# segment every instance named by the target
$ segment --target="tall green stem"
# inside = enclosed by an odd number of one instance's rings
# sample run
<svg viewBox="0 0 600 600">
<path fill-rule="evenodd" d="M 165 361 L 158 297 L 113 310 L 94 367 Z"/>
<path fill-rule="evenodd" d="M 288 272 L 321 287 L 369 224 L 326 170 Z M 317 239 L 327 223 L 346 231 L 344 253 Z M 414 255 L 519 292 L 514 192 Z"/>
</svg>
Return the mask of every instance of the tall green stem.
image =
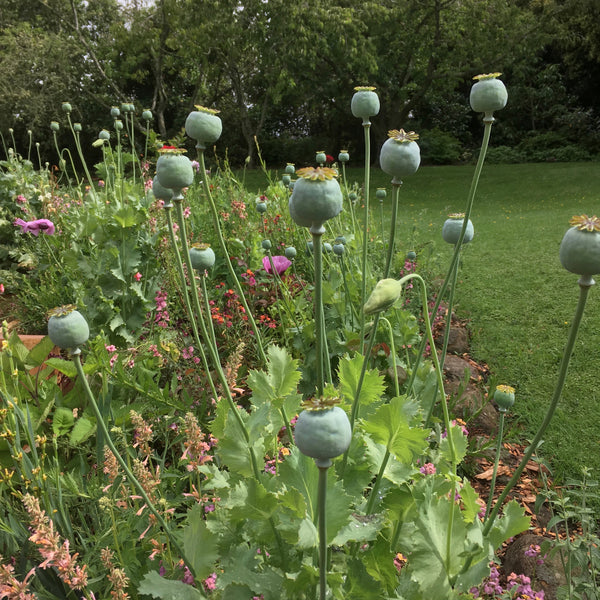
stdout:
<svg viewBox="0 0 600 600">
<path fill-rule="evenodd" d="M 364 307 L 366 300 L 366 280 L 368 239 L 369 217 L 370 169 L 370 129 L 371 123 L 364 120 L 363 124 L 365 148 L 365 158 L 364 199 L 365 206 L 364 209 L 362 255 L 361 266 L 362 270 L 361 293 L 361 307 Z M 365 317 L 364 310 L 361 310 L 360 347 L 362 353 L 364 349 Z"/>
<path fill-rule="evenodd" d="M 247 303 L 244 293 L 234 269 L 229 254 L 221 229 L 218 212 L 213 198 L 207 178 L 204 155 L 204 150 L 200 148 L 198 150 L 203 178 L 203 187 L 210 206 L 214 225 L 220 247 L 229 272 L 245 310 L 254 335 L 259 353 L 263 364 L 267 364 L 267 359 L 262 342 L 260 334 L 251 310 Z"/>
<path fill-rule="evenodd" d="M 435 316 L 445 294 L 453 273 L 458 263 L 460 252 L 468 224 L 474 201 L 490 138 L 494 118 L 486 116 L 484 119 L 484 134 L 480 152 L 467 199 L 464 219 L 463 224 L 447 274 L 437 296 L 432 312 L 432 316 Z M 424 352 L 427 341 L 425 336 L 421 342 L 417 356 L 417 358 L 407 385 L 407 393 L 411 392 L 418 369 L 419 363 Z M 453 308 L 449 305 L 449 312 Z"/>
<path fill-rule="evenodd" d="M 502 446 L 502 442 L 505 417 L 505 410 L 500 411 L 499 426 L 497 440 L 496 453 L 493 470 L 487 506 L 486 511 L 486 515 L 489 515 L 491 510 L 496 480 Z"/>
<path fill-rule="evenodd" d="M 325 600 L 327 588 L 327 533 L 326 510 L 326 503 L 327 481 L 328 467 L 318 467 L 319 472 L 317 510 L 318 514 L 319 553 L 319 600 Z"/>
<path fill-rule="evenodd" d="M 324 388 L 323 337 L 324 333 L 323 328 L 324 322 L 322 316 L 322 304 L 323 300 L 322 295 L 322 235 L 325 230 L 322 226 L 315 229 L 311 228 L 313 242 L 314 276 L 314 310 L 315 332 L 316 354 L 316 378 L 317 396 L 322 397 Z"/>
<path fill-rule="evenodd" d="M 557 382 L 553 396 L 545 416 L 533 440 L 525 452 L 521 461 L 497 501 L 491 513 L 487 516 L 483 532 L 484 536 L 488 534 L 503 503 L 510 491 L 519 480 L 521 474 L 537 448 L 553 416 L 561 396 L 574 346 L 584 311 L 590 287 L 596 282 L 589 276 L 582 276 L 578 281 L 580 289 L 579 299 L 561 362 Z"/>
<path fill-rule="evenodd" d="M 391 268 L 394 252 L 397 218 L 399 195 L 399 190 L 402 182 L 394 178 L 392 182 L 393 187 L 392 192 L 392 209 L 390 231 L 390 235 L 388 243 L 388 250 L 384 274 L 383 278 L 388 278 Z"/>
<path fill-rule="evenodd" d="M 106 444 L 123 470 L 127 478 L 140 495 L 150 511 L 155 517 L 169 539 L 172 545 L 184 561 L 190 571 L 194 576 L 194 569 L 163 517 L 157 510 L 143 487 L 128 466 L 115 446 L 110 436 L 107 428 L 94 396 L 88 383 L 81 362 L 80 353 L 73 354 L 73 360 L 87 397 L 95 414 L 98 428 L 102 431 Z"/>
</svg>

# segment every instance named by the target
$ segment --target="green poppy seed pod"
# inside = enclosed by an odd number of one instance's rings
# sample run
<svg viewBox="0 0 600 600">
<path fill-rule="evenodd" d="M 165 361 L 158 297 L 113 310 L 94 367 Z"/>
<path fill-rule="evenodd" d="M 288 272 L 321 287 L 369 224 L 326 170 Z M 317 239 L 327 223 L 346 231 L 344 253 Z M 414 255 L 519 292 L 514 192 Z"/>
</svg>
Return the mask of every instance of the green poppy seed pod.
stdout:
<svg viewBox="0 0 600 600">
<path fill-rule="evenodd" d="M 142 113 L 142 119 L 146 121 L 149 121 L 153 119 L 153 114 L 151 110 L 149 109 L 145 109 Z"/>
<path fill-rule="evenodd" d="M 284 254 L 288 260 L 289 260 L 293 261 L 297 255 L 297 251 L 296 251 L 295 247 L 291 246 L 285 249 Z"/>
<path fill-rule="evenodd" d="M 114 122 L 114 126 L 115 130 L 120 131 L 123 129 L 123 122 L 120 120 L 116 119 Z"/>
<path fill-rule="evenodd" d="M 311 241 L 307 241 L 306 246 L 306 254 L 309 256 L 313 254 L 314 248 L 314 244 L 312 240 Z"/>
<path fill-rule="evenodd" d="M 107 141 L 110 140 L 110 132 L 105 129 L 104 129 L 99 132 L 98 138 L 101 140 Z"/>
<path fill-rule="evenodd" d="M 54 309 L 49 312 L 48 329 L 48 334 L 52 342 L 60 348 L 68 350 L 72 354 L 76 354 L 80 352 L 80 347 L 89 339 L 89 327 L 84 317 L 79 312 L 74 305 L 66 305 Z"/>
<path fill-rule="evenodd" d="M 343 199 L 341 189 L 336 179 L 337 171 L 326 167 L 307 167 L 296 171 L 299 178 L 295 183 L 289 202 L 289 208 L 291 217 L 298 225 L 310 228 L 313 233 L 322 232 L 324 222 L 338 215 L 342 211 Z"/>
<path fill-rule="evenodd" d="M 416 258 L 417 257 L 416 252 L 412 251 L 408 251 L 406 256 L 407 260 L 412 261 L 414 261 Z"/>
<path fill-rule="evenodd" d="M 196 110 L 190 113 L 187 118 L 185 124 L 185 130 L 188 136 L 197 141 L 196 148 L 201 149 L 205 149 L 207 145 L 213 144 L 220 138 L 222 131 L 222 123 L 220 117 L 217 116 L 218 111 L 197 105 Z"/>
<path fill-rule="evenodd" d="M 339 236 L 337 236 L 334 241 L 337 244 L 341 244 L 345 245 L 346 244 L 346 240 L 345 236 L 341 235 Z"/>
<path fill-rule="evenodd" d="M 356 203 L 358 199 L 358 196 L 356 192 L 350 192 L 348 196 L 350 201 L 353 203 Z"/>
<path fill-rule="evenodd" d="M 117 119 L 120 115 L 120 110 L 118 107 L 114 106 L 113 106 L 110 111 L 110 115 L 114 118 L 112 119 Z"/>
<path fill-rule="evenodd" d="M 156 175 L 160 184 L 164 187 L 173 189 L 174 192 L 191 185 L 194 180 L 194 169 L 190 159 L 183 155 L 181 150 L 163 151 L 157 161 L 156 168 Z"/>
<path fill-rule="evenodd" d="M 122 103 L 121 106 L 121 112 L 126 113 L 128 112 L 129 108 L 129 104 L 127 103 Z"/>
<path fill-rule="evenodd" d="M 283 185 L 287 187 L 291 181 L 291 175 L 287 174 L 283 174 L 282 177 L 282 181 Z"/>
<path fill-rule="evenodd" d="M 50 127 L 53 132 L 58 132 L 60 128 L 59 123 L 55 121 L 53 121 L 50 123 Z"/>
<path fill-rule="evenodd" d="M 163 200 L 168 206 L 173 199 L 174 191 L 170 188 L 166 188 L 160 184 L 157 176 L 153 177 L 152 190 L 154 197 L 159 200 Z"/>
<path fill-rule="evenodd" d="M 507 385 L 498 385 L 494 391 L 493 398 L 497 405 L 500 412 L 505 412 L 512 407 L 515 401 L 515 389 Z"/>
<path fill-rule="evenodd" d="M 326 161 L 326 153 L 323 151 L 317 151 L 316 153 L 316 157 L 315 159 L 317 163 L 321 165 L 325 163 Z"/>
<path fill-rule="evenodd" d="M 508 95 L 506 88 L 503 82 L 496 78 L 502 73 L 491 73 L 473 77 L 477 81 L 471 89 L 470 96 L 470 105 L 475 112 L 490 114 L 505 107 L 507 103 Z"/>
<path fill-rule="evenodd" d="M 295 424 L 294 433 L 295 442 L 301 453 L 314 459 L 318 467 L 327 468 L 332 464 L 331 459 L 341 455 L 348 449 L 352 436 L 352 431 L 349 419 L 344 410 L 338 406 L 332 406 L 321 409 L 309 409 L 301 412 Z"/>
<path fill-rule="evenodd" d="M 375 91 L 376 87 L 364 86 L 354 87 L 355 91 L 351 101 L 351 111 L 354 116 L 363 120 L 363 123 L 368 123 L 370 117 L 378 114 L 380 109 L 380 103 L 378 95 Z"/>
<path fill-rule="evenodd" d="M 323 243 L 323 250 L 328 253 L 331 253 L 333 249 L 331 244 L 327 242 Z"/>
<path fill-rule="evenodd" d="M 193 269 L 200 272 L 203 272 L 213 267 L 215 263 L 215 254 L 209 244 L 201 243 L 192 244 L 189 252 L 190 260 Z"/>
<path fill-rule="evenodd" d="M 68 114 L 72 111 L 72 107 L 70 103 L 68 102 L 63 102 L 61 106 L 62 110 L 66 113 Z"/>
<path fill-rule="evenodd" d="M 570 221 L 572 227 L 565 233 L 559 249 L 559 256 L 562 266 L 567 270 L 573 273 L 589 277 L 600 274 L 600 218 L 593 216 L 581 215 L 573 217 Z"/>
<path fill-rule="evenodd" d="M 129 113 L 133 114 L 135 111 L 135 105 L 131 103 L 130 102 L 127 106 L 127 109 Z"/>
<path fill-rule="evenodd" d="M 407 175 L 411 175 L 415 173 L 419 167 L 420 163 L 420 149 L 415 140 L 420 136 L 413 132 L 406 132 L 402 129 L 398 130 L 392 130 L 388 132 L 388 139 L 383 145 L 380 152 L 380 164 L 383 171 L 388 174 L 393 176 L 395 182 L 397 182 Z"/>
<path fill-rule="evenodd" d="M 341 162 L 348 162 L 349 160 L 349 154 L 347 150 L 341 150 L 338 155 L 338 160 Z"/>
<path fill-rule="evenodd" d="M 454 214 L 450 214 L 448 219 L 445 222 L 442 229 L 442 236 L 445 242 L 455 245 L 458 242 L 463 225 L 465 215 L 462 213 L 456 213 Z M 474 228 L 472 223 L 469 219 L 463 240 L 463 244 L 466 244 L 473 240 L 474 232 Z"/>
<path fill-rule="evenodd" d="M 255 206 L 258 213 L 265 213 L 267 210 L 267 204 L 264 202 L 256 202 Z"/>
<path fill-rule="evenodd" d="M 266 239 L 264 240 L 263 240 L 261 244 L 263 249 L 266 250 L 270 250 L 272 246 L 272 244 L 270 240 Z"/>
<path fill-rule="evenodd" d="M 387 195 L 387 192 L 385 188 L 377 188 L 376 193 L 376 198 L 380 200 L 380 202 L 383 202 Z"/>
<path fill-rule="evenodd" d="M 76 133 L 80 133 L 82 131 L 82 127 L 81 123 L 77 122 L 76 121 L 73 125 L 73 128 Z"/>
<path fill-rule="evenodd" d="M 287 163 L 285 168 L 284 173 L 291 175 L 295 173 L 295 167 L 294 163 Z"/>
<path fill-rule="evenodd" d="M 335 243 L 333 246 L 333 253 L 338 256 L 342 256 L 345 252 L 345 248 L 344 244 L 340 243 Z"/>
<path fill-rule="evenodd" d="M 376 286 L 365 304 L 363 309 L 365 314 L 372 314 L 384 311 L 391 307 L 400 297 L 402 292 L 402 286 L 399 281 L 391 278 L 383 279 L 377 282 Z"/>
</svg>

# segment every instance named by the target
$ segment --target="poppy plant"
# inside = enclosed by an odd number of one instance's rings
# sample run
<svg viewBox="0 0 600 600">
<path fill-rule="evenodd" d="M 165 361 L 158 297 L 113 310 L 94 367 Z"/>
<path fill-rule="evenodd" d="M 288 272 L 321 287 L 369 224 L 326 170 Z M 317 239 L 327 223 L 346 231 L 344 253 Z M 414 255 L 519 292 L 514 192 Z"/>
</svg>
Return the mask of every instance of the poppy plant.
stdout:
<svg viewBox="0 0 600 600">
<path fill-rule="evenodd" d="M 47 235 L 53 235 L 55 232 L 55 226 L 49 219 L 39 219 L 27 222 L 22 219 L 18 218 L 14 221 L 14 225 L 21 227 L 22 233 L 31 233 L 36 236 L 41 232 Z"/>
<path fill-rule="evenodd" d="M 263 266 L 268 274 L 272 274 L 271 262 L 272 261 L 274 269 L 276 270 L 278 275 L 282 275 L 292 264 L 290 260 L 285 256 L 280 255 L 276 255 L 271 257 L 271 261 L 266 255 L 262 260 Z"/>
</svg>

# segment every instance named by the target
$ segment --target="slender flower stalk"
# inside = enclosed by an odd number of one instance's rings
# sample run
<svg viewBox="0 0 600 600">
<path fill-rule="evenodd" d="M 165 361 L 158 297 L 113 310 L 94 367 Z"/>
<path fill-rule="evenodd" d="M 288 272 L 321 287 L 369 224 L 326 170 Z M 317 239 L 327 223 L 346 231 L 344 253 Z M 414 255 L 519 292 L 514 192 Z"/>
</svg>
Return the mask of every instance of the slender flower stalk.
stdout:
<svg viewBox="0 0 600 600">
<path fill-rule="evenodd" d="M 494 118 L 487 115 L 484 119 L 484 134 L 478 159 L 468 195 L 463 223 L 446 276 L 438 292 L 437 297 L 432 310 L 432 315 L 436 314 L 444 297 L 455 270 L 458 264 L 462 245 L 467 229 L 478 185 L 489 143 L 491 132 L 491 128 L 494 122 Z M 407 393 L 411 393 L 417 373 L 419 364 L 422 357 L 428 340 L 423 336 L 418 352 L 417 357 L 407 384 Z M 451 313 L 453 307 L 448 305 L 448 311 Z M 433 343 L 430 347 L 434 348 Z"/>
<path fill-rule="evenodd" d="M 580 287 L 579 298 L 574 317 L 571 326 L 561 362 L 556 386 L 545 416 L 533 440 L 526 450 L 521 461 L 496 502 L 492 511 L 487 515 L 482 535 L 487 535 L 492 527 L 502 505 L 508 494 L 520 479 L 521 474 L 537 448 L 554 414 L 562 393 L 571 357 L 583 315 L 589 291 L 591 287 L 595 282 L 591 276 L 582 275 L 578 282 Z"/>
<path fill-rule="evenodd" d="M 199 147 L 198 151 L 203 179 L 204 190 L 210 206 L 214 224 L 222 254 L 226 259 L 225 261 L 230 275 L 235 285 L 245 310 L 256 341 L 257 347 L 263 364 L 267 364 L 267 359 L 262 342 L 261 336 L 257 326 L 256 322 L 245 297 L 242 287 L 236 274 L 223 236 L 218 214 L 214 200 L 207 180 L 204 153 L 203 149 Z"/>
<path fill-rule="evenodd" d="M 105 442 L 122 469 L 130 483 L 133 485 L 144 501 L 149 509 L 163 529 L 170 542 L 192 573 L 194 573 L 193 566 L 187 558 L 177 539 L 173 534 L 170 528 L 159 511 L 156 508 L 138 479 L 134 475 L 121 455 L 115 446 L 111 438 L 95 398 L 91 390 L 81 363 L 80 351 L 77 351 L 72 354 L 74 363 L 80 379 L 83 385 L 85 393 L 91 405 L 96 417 L 97 427 L 102 431 Z"/>
<path fill-rule="evenodd" d="M 403 182 L 394 180 L 392 183 L 392 210 L 391 217 L 390 234 L 388 244 L 388 249 L 384 273 L 384 279 L 390 276 L 391 267 L 393 259 L 395 242 L 396 229 L 400 187 Z"/>
<path fill-rule="evenodd" d="M 328 467 L 319 467 L 317 510 L 319 545 L 319 600 L 325 600 L 327 595 L 327 535 L 326 506 L 327 484 Z"/>
</svg>

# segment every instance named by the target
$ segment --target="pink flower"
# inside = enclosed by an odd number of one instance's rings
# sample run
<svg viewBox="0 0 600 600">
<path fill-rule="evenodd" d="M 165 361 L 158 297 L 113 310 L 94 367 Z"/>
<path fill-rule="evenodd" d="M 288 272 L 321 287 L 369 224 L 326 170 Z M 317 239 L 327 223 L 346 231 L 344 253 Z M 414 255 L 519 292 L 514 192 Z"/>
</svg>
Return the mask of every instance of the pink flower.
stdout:
<svg viewBox="0 0 600 600">
<path fill-rule="evenodd" d="M 429 462 L 430 463 L 425 463 L 420 469 L 420 473 L 427 475 L 432 475 L 436 473 L 436 468 L 434 464 Z"/>
<path fill-rule="evenodd" d="M 0 283 L 0 294 L 3 294 L 5 290 L 4 285 Z"/>
<path fill-rule="evenodd" d="M 293 263 L 284 256 L 277 255 L 271 257 L 272 262 L 275 269 L 279 275 L 283 274 L 291 265 Z M 268 274 L 272 274 L 271 263 L 268 256 L 265 256 L 262 260 L 264 269 Z"/>
<path fill-rule="evenodd" d="M 49 219 L 39 219 L 27 222 L 19 218 L 14 221 L 14 226 L 20 226 L 22 230 L 22 233 L 31 233 L 36 236 L 41 232 L 47 235 L 53 235 L 55 232 L 55 226 Z"/>
<path fill-rule="evenodd" d="M 140 281 L 142 278 L 142 274 L 138 272 L 136 272 L 134 276 L 133 276 L 136 281 Z"/>
</svg>

